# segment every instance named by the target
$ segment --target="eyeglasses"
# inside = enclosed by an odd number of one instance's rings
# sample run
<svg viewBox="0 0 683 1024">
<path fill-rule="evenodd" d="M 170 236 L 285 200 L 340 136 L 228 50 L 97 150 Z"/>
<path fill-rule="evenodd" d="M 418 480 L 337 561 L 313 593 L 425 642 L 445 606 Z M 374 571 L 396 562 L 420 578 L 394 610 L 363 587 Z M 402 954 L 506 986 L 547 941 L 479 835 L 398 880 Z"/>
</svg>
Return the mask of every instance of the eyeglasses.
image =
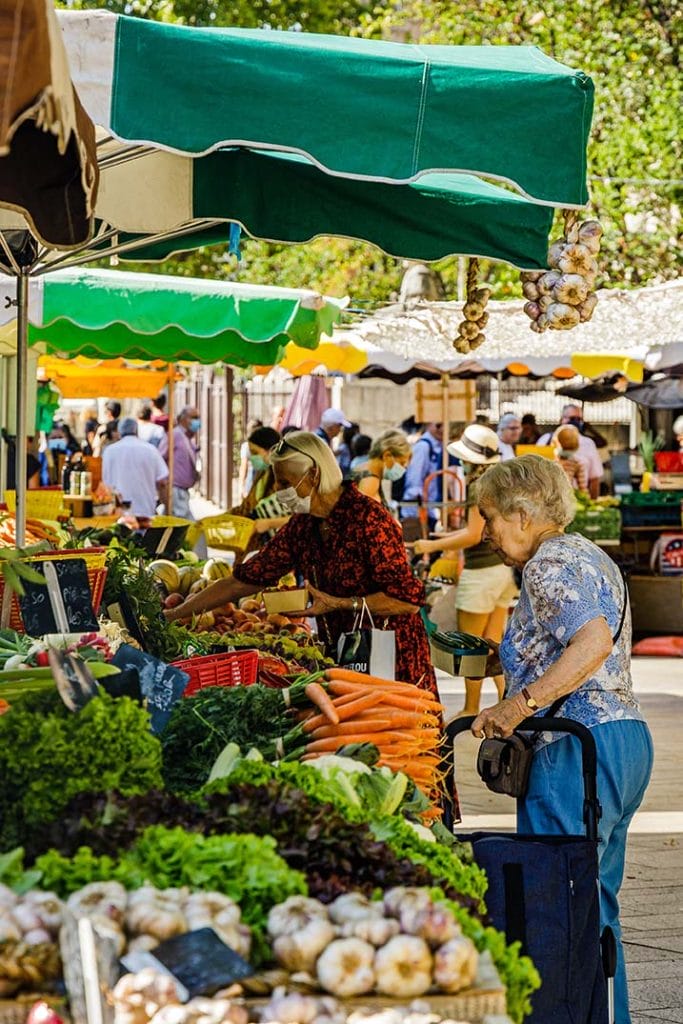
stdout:
<svg viewBox="0 0 683 1024">
<path fill-rule="evenodd" d="M 308 458 L 315 464 L 315 459 L 308 453 L 303 451 L 293 444 L 286 438 L 282 438 L 271 450 L 271 456 L 280 456 L 285 448 L 288 448 L 295 452 Z"/>
</svg>

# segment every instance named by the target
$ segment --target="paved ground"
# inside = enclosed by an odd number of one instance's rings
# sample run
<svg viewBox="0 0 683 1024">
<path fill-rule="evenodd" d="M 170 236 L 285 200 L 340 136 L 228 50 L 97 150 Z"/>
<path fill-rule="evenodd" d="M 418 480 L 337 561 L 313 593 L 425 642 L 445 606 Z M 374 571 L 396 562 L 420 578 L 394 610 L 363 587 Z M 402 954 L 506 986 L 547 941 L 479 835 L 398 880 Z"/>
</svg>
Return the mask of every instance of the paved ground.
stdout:
<svg viewBox="0 0 683 1024">
<path fill-rule="evenodd" d="M 651 784 L 630 836 L 621 905 L 632 1009 L 632 1024 L 683 1023 L 683 661 L 671 659 L 635 659 L 634 668 L 635 687 L 655 739 L 655 763 Z M 463 812 L 463 829 L 500 829 L 514 826 L 511 800 L 486 791 L 473 770 L 478 742 L 465 735 L 458 740 L 458 782 Z M 463 688 L 461 681 L 442 677 L 439 687 L 450 714 L 459 710 Z M 492 684 L 486 683 L 483 703 L 493 703 L 495 692 Z"/>
</svg>

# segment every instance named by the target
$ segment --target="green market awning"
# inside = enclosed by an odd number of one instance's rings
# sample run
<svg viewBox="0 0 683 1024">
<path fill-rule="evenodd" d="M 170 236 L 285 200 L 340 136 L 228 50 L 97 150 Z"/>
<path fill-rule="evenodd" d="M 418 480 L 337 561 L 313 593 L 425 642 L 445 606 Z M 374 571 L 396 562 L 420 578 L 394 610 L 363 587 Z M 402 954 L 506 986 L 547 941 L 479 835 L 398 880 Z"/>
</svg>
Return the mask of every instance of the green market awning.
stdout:
<svg viewBox="0 0 683 1024">
<path fill-rule="evenodd" d="M 150 246 L 141 239 L 141 246 L 123 256 L 129 259 L 162 260 L 174 252 L 227 241 L 230 221 L 239 223 L 250 236 L 278 242 L 302 243 L 325 234 L 367 240 L 393 256 L 433 261 L 455 254 L 480 256 L 526 269 L 545 269 L 554 209 L 532 203 L 517 194 L 470 175 L 428 174 L 407 185 L 331 177 L 298 156 L 235 149 L 216 153 L 193 162 L 192 187 L 185 195 L 184 219 L 220 219 L 219 225 Z M 172 178 L 157 179 L 158 197 L 167 190 L 170 203 L 173 190 Z M 122 242 L 139 234 L 139 228 L 120 235 Z"/>
<path fill-rule="evenodd" d="M 291 32 L 214 28 L 200 29 L 114 15 L 104 11 L 76 12 L 59 12 L 75 82 L 89 115 L 118 140 L 195 157 L 232 145 L 302 154 L 329 174 L 397 183 L 413 181 L 426 173 L 470 172 L 507 182 L 538 201 L 565 207 L 587 203 L 585 155 L 593 108 L 593 84 L 587 75 L 558 63 L 534 47 L 418 45 Z"/>
<path fill-rule="evenodd" d="M 99 359 L 119 357 L 168 362 L 193 361 L 207 364 L 221 362 L 240 367 L 276 363 L 290 340 L 305 348 L 315 348 L 322 333 L 331 334 L 346 300 L 326 298 L 313 291 L 254 286 L 151 274 L 136 274 L 119 271 L 68 269 L 44 277 L 40 294 L 31 295 L 29 337 L 31 344 L 41 343 L 49 352 L 65 357 L 79 355 Z"/>
</svg>

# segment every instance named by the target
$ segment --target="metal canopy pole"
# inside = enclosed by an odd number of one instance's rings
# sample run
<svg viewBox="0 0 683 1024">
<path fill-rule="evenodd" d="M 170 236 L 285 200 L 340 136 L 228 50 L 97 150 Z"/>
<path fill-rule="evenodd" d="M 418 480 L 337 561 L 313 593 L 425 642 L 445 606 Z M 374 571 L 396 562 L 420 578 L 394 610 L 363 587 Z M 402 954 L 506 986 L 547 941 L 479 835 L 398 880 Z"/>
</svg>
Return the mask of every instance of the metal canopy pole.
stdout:
<svg viewBox="0 0 683 1024">
<path fill-rule="evenodd" d="M 168 369 L 168 460 L 167 458 L 169 473 L 167 486 L 168 488 L 168 502 L 167 515 L 174 515 L 173 487 L 174 471 L 174 454 L 175 438 L 174 434 L 175 424 L 175 379 L 176 371 L 175 364 L 170 363 Z"/>
<path fill-rule="evenodd" d="M 27 459 L 27 437 L 28 383 L 28 307 L 29 285 L 28 268 L 21 268 L 17 281 L 16 295 L 17 303 L 17 352 L 16 409 L 15 485 L 16 495 L 16 547 L 23 547 L 25 543 L 26 529 Z"/>
</svg>

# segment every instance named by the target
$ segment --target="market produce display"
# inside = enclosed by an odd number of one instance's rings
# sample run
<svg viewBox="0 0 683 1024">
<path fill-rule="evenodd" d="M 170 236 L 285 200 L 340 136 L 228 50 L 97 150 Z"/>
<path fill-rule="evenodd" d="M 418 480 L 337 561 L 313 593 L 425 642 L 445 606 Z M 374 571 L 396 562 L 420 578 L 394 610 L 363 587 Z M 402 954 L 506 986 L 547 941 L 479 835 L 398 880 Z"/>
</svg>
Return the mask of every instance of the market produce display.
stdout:
<svg viewBox="0 0 683 1024">
<path fill-rule="evenodd" d="M 468 986 L 480 952 L 489 952 L 506 987 L 511 1016 L 520 1022 L 538 980 L 531 963 L 484 922 L 486 879 L 470 855 L 439 823 L 441 705 L 424 690 L 335 668 L 303 621 L 267 613 L 259 596 L 183 623 L 166 623 L 162 609 L 231 572 L 225 561 L 202 563 L 187 552 L 176 560 L 149 557 L 136 535 L 118 525 L 109 535 L 90 531 L 63 539 L 69 547 L 108 543 L 104 609 L 126 596 L 126 628 L 102 617 L 100 633 L 85 636 L 28 638 L 11 630 L 0 630 L 0 836 L 0 874 L 0 993 L 47 990 L 62 976 L 57 936 L 62 913 L 85 917 L 121 951 L 151 950 L 159 941 L 209 926 L 260 972 L 246 984 L 287 1016 L 280 1024 L 309 1024 L 316 1017 L 341 1024 L 350 1016 L 342 1001 L 363 977 L 362 991 L 379 999 L 409 973 L 414 993 L 455 992 Z M 135 700 L 99 689 L 78 712 L 68 710 L 55 688 L 48 653 L 55 645 L 115 693 L 106 677 L 120 671 L 110 662 L 123 643 L 138 648 L 151 667 L 144 687 L 164 686 L 171 661 L 191 668 L 194 657 L 223 658 L 230 651 L 258 651 L 256 685 L 201 685 L 191 697 L 174 690 L 166 728 L 152 736 L 148 711 Z M 157 1005 L 152 997 L 143 1006 L 134 985 L 122 1001 L 120 1023 L 220 1021 L 243 1024 L 242 1009 L 226 998 Z M 398 893 L 413 894 L 431 923 L 424 927 L 398 903 Z M 299 905 L 317 911 L 295 928 L 288 911 Z"/>
<path fill-rule="evenodd" d="M 523 310 L 531 320 L 530 328 L 538 334 L 548 329 L 567 330 L 591 319 L 598 301 L 595 289 L 598 270 L 597 260 L 603 229 L 597 221 L 578 222 L 578 216 L 574 213 L 567 217 L 565 224 L 565 234 L 551 244 L 548 255 L 549 272 L 529 271 L 522 273 L 523 293 L 528 300 Z"/>
<path fill-rule="evenodd" d="M 294 897 L 272 908 L 268 917 L 268 931 L 273 943 L 273 952 L 278 963 L 291 972 L 305 972 L 314 977 L 321 989 L 342 998 L 374 993 L 408 999 L 423 995 L 429 991 L 456 993 L 472 984 L 477 973 L 478 957 L 474 944 L 465 937 L 452 911 L 434 900 L 427 889 L 401 887 L 388 890 L 381 901 L 373 901 L 355 891 L 342 895 L 327 906 L 310 898 Z"/>
</svg>

